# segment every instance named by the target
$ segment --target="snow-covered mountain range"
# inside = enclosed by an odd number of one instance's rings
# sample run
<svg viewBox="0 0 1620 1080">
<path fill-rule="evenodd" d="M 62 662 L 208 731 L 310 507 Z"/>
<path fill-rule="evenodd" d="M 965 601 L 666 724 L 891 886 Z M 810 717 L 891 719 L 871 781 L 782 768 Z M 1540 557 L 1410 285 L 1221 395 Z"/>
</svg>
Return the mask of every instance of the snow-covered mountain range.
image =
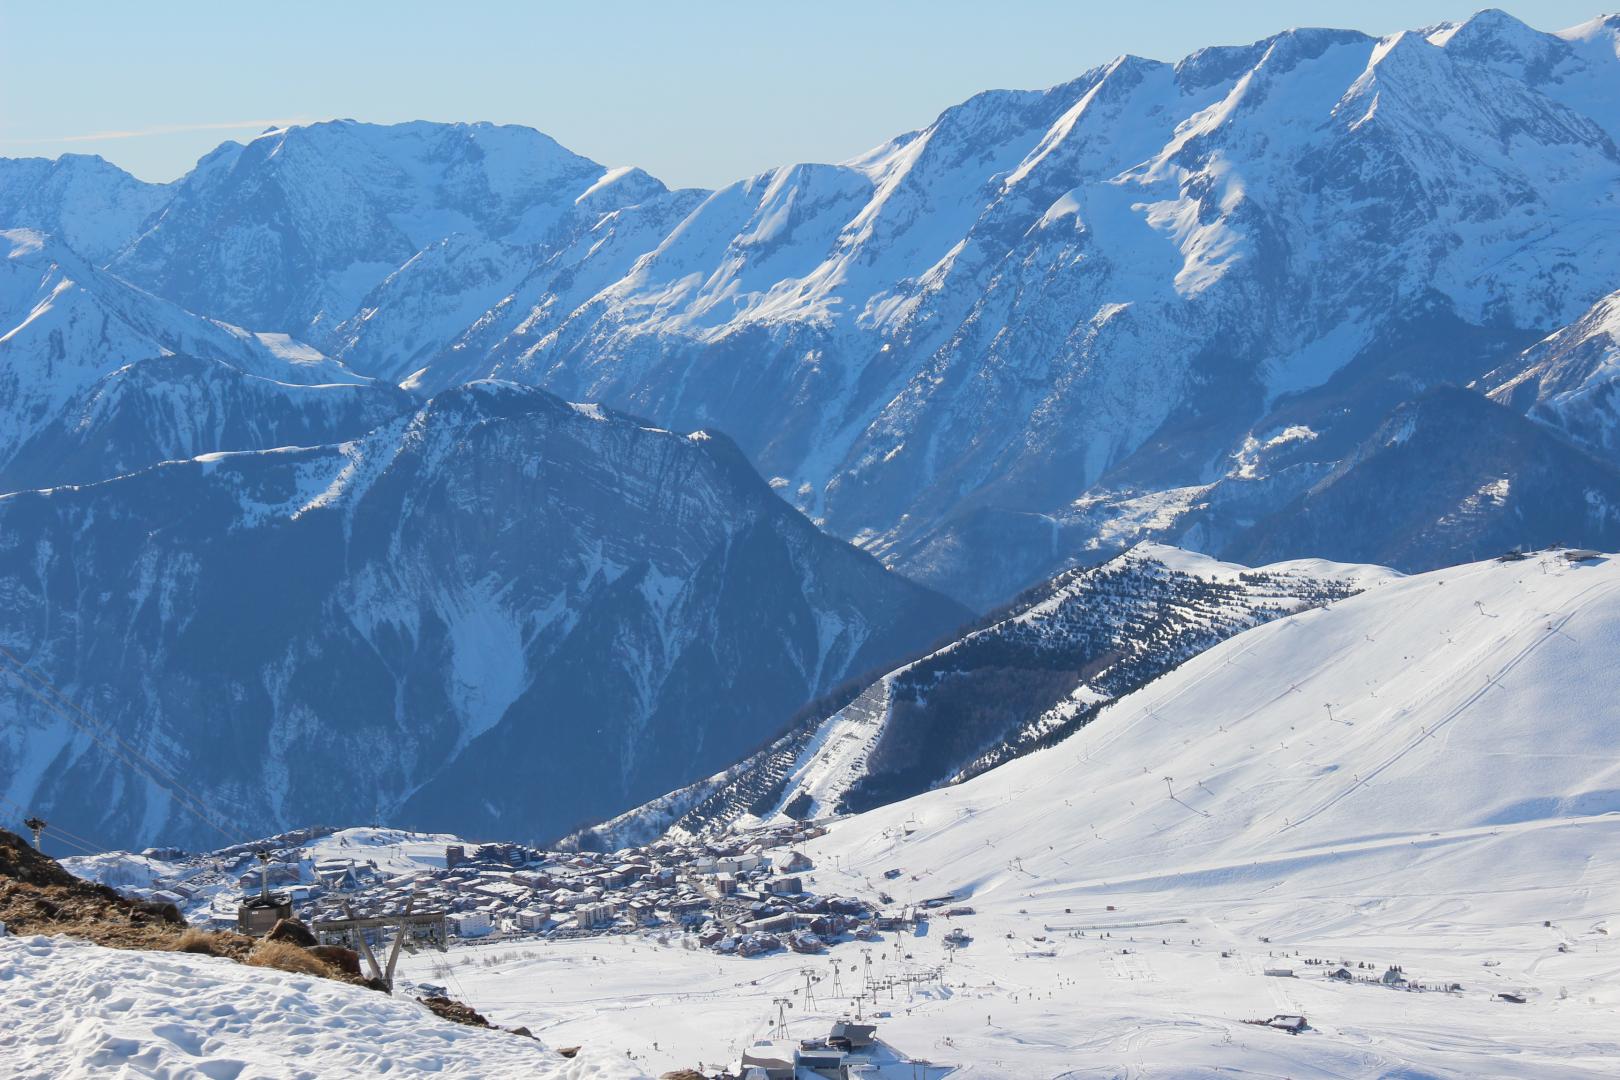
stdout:
<svg viewBox="0 0 1620 1080">
<path fill-rule="evenodd" d="M 1202 49 L 1174 65 L 1127 56 L 1046 91 L 987 91 L 848 163 L 789 165 L 716 191 L 672 191 L 638 170 L 600 166 L 527 129 L 486 125 L 328 123 L 269 131 L 245 145 L 226 143 L 173 185 L 143 185 L 90 158 L 0 169 L 0 223 L 59 231 L 130 282 L 204 315 L 309 342 L 362 374 L 433 391 L 492 374 L 626 409 L 680 431 L 707 425 L 729 433 L 782 494 L 834 533 L 982 610 L 1073 562 L 1095 562 L 1141 537 L 1227 555 L 1255 547 L 1243 535 L 1343 467 L 1400 406 L 1437 384 L 1472 385 L 1615 465 L 1605 411 L 1612 375 L 1591 346 L 1620 276 L 1620 18 L 1602 18 L 1554 35 L 1490 10 L 1466 20 L 1383 37 L 1301 28 L 1245 46 Z M 1547 504 L 1564 539 L 1606 536 L 1606 481 Z M 1341 557 L 1421 569 L 1477 553 L 1484 536 L 1452 546 L 1355 547 Z M 1485 482 L 1514 484 L 1519 462 L 1509 460 Z M 1438 511 L 1467 519 L 1469 506 L 1454 501 Z M 1272 545 L 1293 532 L 1267 524 Z"/>
<path fill-rule="evenodd" d="M 372 754 L 363 804 L 452 813 L 455 828 L 563 829 L 693 782 L 771 737 L 792 709 L 850 677 L 911 656 L 964 614 L 803 529 L 750 473 L 828 532 L 977 611 L 1150 538 L 1254 565 L 1315 556 L 1413 571 L 1552 541 L 1620 547 L 1620 445 L 1615 438 L 1614 308 L 1620 257 L 1620 17 L 1548 34 L 1492 11 L 1388 37 L 1306 28 L 1165 63 L 1126 56 L 1047 91 L 987 91 L 852 161 L 787 166 L 715 191 L 673 190 L 637 169 L 600 166 L 529 129 L 479 124 L 315 123 L 220 146 L 174 184 L 148 185 L 95 158 L 0 161 L 0 490 L 54 489 L 2 502 L 12 645 L 65 685 L 108 678 L 98 709 L 172 756 L 192 750 L 159 703 L 207 666 L 220 686 L 277 686 L 241 714 L 241 731 L 345 730 L 315 685 L 280 681 L 299 655 L 381 671 L 354 723 L 369 738 L 411 731 L 410 762 Z M 644 449 L 604 455 L 583 435 L 565 466 L 630 502 L 579 516 L 560 510 L 541 466 L 498 456 L 533 449 L 492 431 L 591 429 L 596 412 L 563 409 L 560 399 L 604 402 L 604 425 Z M 540 700 L 581 717 L 613 716 L 601 777 L 571 770 L 538 796 L 531 773 L 554 745 L 524 710 Z M 664 492 L 668 434 L 653 430 L 725 432 L 727 495 Z M 136 625 L 208 626 L 173 692 Z M 459 674 L 446 633 L 494 604 L 510 655 L 466 645 L 487 667 Z M 142 643 L 89 669 L 68 620 L 94 600 L 101 631 Z M 11 794 L 33 797 L 80 758 L 11 760 Z M 166 815 L 133 787 L 117 789 L 108 828 L 160 827 Z M 919 788 L 1001 755 L 988 734 L 960 743 Z M 241 798 L 279 825 L 294 787 L 233 778 Z M 433 722 L 383 690 L 432 682 Z M 267 629 L 227 664 L 224 643 L 261 616 Z M 604 594 L 636 593 L 588 615 L 598 549 Z M 674 507 L 718 516 L 702 527 L 663 516 Z M 222 623 L 184 611 L 195 588 Z M 525 791 L 478 806 L 470 790 Z M 1019 746 L 1033 715 L 999 729 Z M 298 816 L 327 816 L 328 787 Z M 489 525 L 461 539 L 460 513 Z M 461 447 L 429 463 L 416 448 Z M 656 747 L 623 735 L 661 731 Z"/>
<path fill-rule="evenodd" d="M 357 441 L 311 448 L 203 455 L 96 484 L 0 496 L 0 640 L 9 650 L 0 741 L 0 792 L 117 846 L 204 840 L 209 817 L 251 836 L 263 825 L 386 817 L 538 839 L 622 810 L 721 767 L 774 733 L 800 704 L 854 675 L 913 654 L 968 616 L 959 606 L 886 570 L 873 558 L 822 533 L 772 493 L 728 439 L 705 432 L 682 436 L 514 384 L 476 383 L 447 392 Z M 29 680 L 39 675 L 84 714 Z"/>
<path fill-rule="evenodd" d="M 788 166 L 715 192 L 671 191 L 635 170 L 605 169 L 528 130 L 477 125 L 316 124 L 221 147 L 186 178 L 153 193 L 107 173 L 93 199 L 78 185 L 33 183 L 14 224 L 72 222 L 66 201 L 119 207 L 161 201 L 108 262 L 113 271 L 196 312 L 308 340 L 363 373 L 437 389 L 493 373 L 633 410 L 670 426 L 728 430 L 783 492 L 833 531 L 983 607 L 1070 561 L 1148 534 L 1197 543 L 1194 523 L 1207 504 L 1239 499 L 1274 513 L 1335 467 L 1403 401 L 1434 382 L 1472 383 L 1513 364 L 1515 352 L 1573 322 L 1620 283 L 1620 112 L 1614 19 L 1547 35 L 1492 10 L 1465 21 L 1377 39 L 1351 32 L 1297 29 L 1245 47 L 1205 49 L 1173 65 L 1127 57 L 1044 92 L 987 92 L 850 163 Z M 1536 420 L 1576 423 L 1569 409 L 1539 408 Z"/>
</svg>

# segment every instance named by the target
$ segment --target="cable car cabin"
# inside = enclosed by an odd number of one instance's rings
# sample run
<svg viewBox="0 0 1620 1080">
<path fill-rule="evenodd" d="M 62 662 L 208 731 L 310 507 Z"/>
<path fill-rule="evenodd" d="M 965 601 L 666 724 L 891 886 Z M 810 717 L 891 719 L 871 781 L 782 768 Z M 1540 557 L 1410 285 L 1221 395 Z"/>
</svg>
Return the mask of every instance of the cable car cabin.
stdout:
<svg viewBox="0 0 1620 1080">
<path fill-rule="evenodd" d="M 253 937 L 262 937 L 270 931 L 280 919 L 292 917 L 292 903 L 289 895 L 271 894 L 246 899 L 238 908 L 238 932 Z"/>
</svg>

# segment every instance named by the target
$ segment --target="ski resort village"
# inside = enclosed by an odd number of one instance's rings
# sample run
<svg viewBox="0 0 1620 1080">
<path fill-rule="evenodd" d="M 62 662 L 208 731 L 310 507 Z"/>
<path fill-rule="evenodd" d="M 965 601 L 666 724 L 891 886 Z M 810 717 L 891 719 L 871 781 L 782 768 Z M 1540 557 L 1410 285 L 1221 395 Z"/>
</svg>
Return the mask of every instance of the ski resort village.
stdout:
<svg viewBox="0 0 1620 1080">
<path fill-rule="evenodd" d="M 384 978 L 397 1002 L 455 1000 L 571 1068 L 623 1068 L 625 1076 L 779 1077 L 1104 1076 L 1123 1066 L 1147 1075 L 1604 1077 L 1620 1057 L 1620 828 L 1614 651 L 1620 644 L 1620 560 L 1591 551 L 1519 554 L 1423 575 L 1369 577 L 1362 592 L 1242 631 L 1113 703 L 1069 737 L 973 778 L 874 810 L 806 821 L 748 818 L 699 837 L 675 832 L 615 851 L 555 850 L 377 828 L 315 829 L 198 855 L 162 850 L 66 858 L 73 873 L 160 908 L 173 903 L 191 925 L 275 937 L 294 933 L 353 955 L 360 976 Z M 28 986 L 83 954 L 13 934 L 0 947 L 11 986 Z M 160 1061 L 182 1053 L 150 1033 L 129 1043 Z M 848 764 L 822 742 L 799 773 Z"/>
<path fill-rule="evenodd" d="M 1620 1080 L 1620 18 L 1544 0 L 1469 13 L 1448 0 L 1313 4 L 585 3 L 169 3 L 0 0 L 0 1021 L 1 1080 Z"/>
<path fill-rule="evenodd" d="M 860 898 L 815 894 L 804 883 L 814 863 L 797 848 L 826 831 L 818 825 L 791 823 L 719 841 L 667 842 L 606 854 L 584 851 L 541 851 L 510 843 L 470 844 L 453 838 L 373 829 L 313 829 L 201 855 L 164 851 L 69 858 L 64 865 L 83 877 L 114 886 L 143 901 L 175 905 L 191 922 L 208 928 L 263 933 L 281 917 L 296 918 L 318 930 L 348 920 L 413 915 L 412 933 L 426 940 L 463 943 L 528 938 L 550 939 L 656 930 L 689 933 L 705 948 L 747 956 L 784 947 L 807 953 L 824 951 L 826 938 L 869 937 L 875 927 L 891 929 L 918 916 L 885 895 L 891 914 Z"/>
</svg>

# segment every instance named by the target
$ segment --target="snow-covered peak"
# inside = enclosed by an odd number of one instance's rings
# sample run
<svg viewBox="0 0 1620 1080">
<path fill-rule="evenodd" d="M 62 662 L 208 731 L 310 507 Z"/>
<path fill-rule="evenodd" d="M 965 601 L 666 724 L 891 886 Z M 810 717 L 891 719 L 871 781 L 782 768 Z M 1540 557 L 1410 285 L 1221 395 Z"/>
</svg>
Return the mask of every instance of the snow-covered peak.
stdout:
<svg viewBox="0 0 1620 1080">
<path fill-rule="evenodd" d="M 0 230 L 0 337 L 9 347 L 8 360 L 12 365 L 26 363 L 26 348 L 50 332 L 83 335 L 47 346 L 75 367 L 98 374 L 133 360 L 169 353 L 180 353 L 226 360 L 256 374 L 296 384 L 357 383 L 366 380 L 312 347 L 280 332 L 252 333 L 234 325 L 199 317 L 93 266 L 87 259 L 36 229 Z"/>
<path fill-rule="evenodd" d="M 626 201 L 639 202 L 664 191 L 661 184 L 637 170 L 609 178 L 609 171 L 532 129 L 514 126 L 417 122 L 383 125 L 340 120 L 277 129 L 206 158 L 178 184 L 165 210 L 115 263 L 119 272 L 192 308 L 248 324 L 318 339 L 355 315 L 366 295 L 423 250 L 454 236 L 515 245 L 536 245 L 576 213 L 602 213 Z M 267 244 L 257 229 L 271 216 L 278 222 Z"/>
<path fill-rule="evenodd" d="M 1620 14 L 1608 14 L 1599 16 L 1556 33 L 1557 37 L 1572 43 L 1597 43 L 1618 49 L 1614 54 L 1620 58 Z"/>
<path fill-rule="evenodd" d="M 104 262 L 130 241 L 144 221 L 170 197 L 172 186 L 144 183 L 96 155 L 66 154 L 54 159 L 0 159 L 0 229 L 26 227 L 53 234 L 92 262 Z"/>
<path fill-rule="evenodd" d="M 0 388 L 0 482 L 5 489 L 95 479 L 204 450 L 260 448 L 283 438 L 322 442 L 359 433 L 408 406 L 408 396 L 394 388 L 376 385 L 309 346 L 280 333 L 258 333 L 191 314 L 108 273 L 38 230 L 0 230 Z"/>
<path fill-rule="evenodd" d="M 1463 20 L 1443 24 L 1424 35 L 1429 42 L 1458 54 L 1476 58 L 1509 59 L 1521 62 L 1530 54 L 1545 48 L 1556 35 L 1539 32 L 1501 9 L 1486 8 Z"/>
</svg>

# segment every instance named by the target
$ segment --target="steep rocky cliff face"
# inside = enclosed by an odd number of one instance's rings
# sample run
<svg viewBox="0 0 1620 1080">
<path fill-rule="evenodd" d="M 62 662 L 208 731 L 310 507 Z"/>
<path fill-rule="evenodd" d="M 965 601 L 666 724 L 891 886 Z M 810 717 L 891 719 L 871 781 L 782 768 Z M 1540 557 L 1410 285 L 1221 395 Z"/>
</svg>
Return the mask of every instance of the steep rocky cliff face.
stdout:
<svg viewBox="0 0 1620 1080">
<path fill-rule="evenodd" d="M 199 841 L 208 828 L 177 803 L 161 768 L 222 820 L 250 824 L 387 817 L 534 838 L 626 808 L 723 765 L 772 734 L 800 704 L 848 676 L 913 653 L 967 616 L 958 606 L 889 572 L 869 556 L 821 533 L 772 493 L 728 440 L 705 433 L 682 436 L 512 384 L 480 383 L 446 393 L 360 440 L 325 447 L 200 456 L 93 485 L 0 497 L 0 643 L 94 719 L 35 694 L 9 661 L 0 693 L 0 791 L 108 844 Z M 136 761 L 113 738 L 139 749 Z"/>
</svg>

